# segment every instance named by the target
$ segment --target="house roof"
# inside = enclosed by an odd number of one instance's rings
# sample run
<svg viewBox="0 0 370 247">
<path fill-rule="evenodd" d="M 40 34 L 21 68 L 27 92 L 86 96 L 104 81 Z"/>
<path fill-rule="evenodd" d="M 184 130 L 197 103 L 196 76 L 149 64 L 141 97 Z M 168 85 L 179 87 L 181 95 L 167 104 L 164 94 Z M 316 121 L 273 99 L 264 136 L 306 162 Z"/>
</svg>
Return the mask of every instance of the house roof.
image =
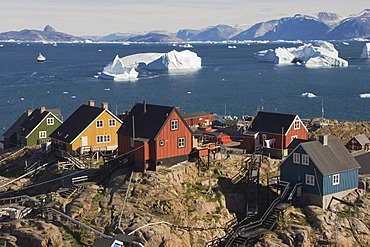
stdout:
<svg viewBox="0 0 370 247">
<path fill-rule="evenodd" d="M 299 145 L 304 142 L 307 142 L 311 140 L 307 140 L 296 138 L 292 140 L 290 144 L 289 144 L 287 148 L 289 149 L 287 150 L 293 150 Z"/>
<path fill-rule="evenodd" d="M 361 167 L 359 170 L 359 173 L 366 174 L 370 174 L 370 152 L 367 152 L 365 153 L 354 157 L 357 162 L 358 162 Z"/>
<path fill-rule="evenodd" d="M 142 103 L 136 103 L 130 112 L 124 124 L 120 128 L 117 132 L 120 135 L 124 135 L 128 136 L 133 137 L 133 121 L 135 128 L 134 126 L 135 137 L 150 139 L 155 139 L 158 134 L 166 122 L 169 116 L 175 111 L 176 111 L 190 132 L 191 131 L 187 124 L 184 121 L 181 115 L 175 107 L 157 105 Z M 144 113 L 144 106 L 146 107 L 146 111 Z"/>
<path fill-rule="evenodd" d="M 248 131 L 257 132 L 264 131 L 262 132 L 281 134 L 283 129 L 285 134 L 288 129 L 289 129 L 295 119 L 297 115 L 287 114 L 281 113 L 271 112 L 259 111 L 251 123 Z"/>
<path fill-rule="evenodd" d="M 213 136 L 217 138 L 218 138 L 223 135 L 227 135 L 221 132 L 215 131 L 212 132 L 200 130 L 198 129 L 199 130 L 195 130 L 194 133 L 195 136 L 203 136 L 201 135 L 209 136 Z"/>
<path fill-rule="evenodd" d="M 195 112 L 187 113 L 179 111 L 184 119 L 198 117 L 200 117 L 214 115 L 213 113 L 205 112 L 201 111 L 199 112 Z"/>
<path fill-rule="evenodd" d="M 369 138 L 364 134 L 361 134 L 357 135 L 353 138 L 357 140 L 360 145 L 362 145 L 369 144 L 370 142 Z"/>
<path fill-rule="evenodd" d="M 33 131 L 47 116 L 51 114 L 57 119 L 60 121 L 52 112 L 59 112 L 59 116 L 60 114 L 60 113 L 58 109 L 48 110 L 50 109 L 44 110 L 43 111 L 40 109 L 35 109 L 23 122 L 21 125 L 22 131 L 21 129 L 20 136 L 26 137 L 33 132 Z"/>
<path fill-rule="evenodd" d="M 7 131 L 3 134 L 4 138 L 8 138 L 16 132 L 20 131 L 21 124 L 27 119 L 28 115 L 27 111 L 26 111 L 11 125 Z"/>
<path fill-rule="evenodd" d="M 71 143 L 76 138 L 100 115 L 106 110 L 100 107 L 96 107 L 85 105 L 81 105 L 76 111 L 72 113 L 72 115 L 68 118 L 54 131 L 50 135 L 50 137 L 66 143 Z"/>
<path fill-rule="evenodd" d="M 301 143 L 300 145 L 305 151 L 309 156 L 321 173 L 323 175 L 329 175 L 348 170 L 358 169 L 360 166 L 358 163 L 341 142 L 338 138 L 334 137 L 329 137 L 327 145 L 323 145 L 320 141 L 313 141 Z"/>
</svg>

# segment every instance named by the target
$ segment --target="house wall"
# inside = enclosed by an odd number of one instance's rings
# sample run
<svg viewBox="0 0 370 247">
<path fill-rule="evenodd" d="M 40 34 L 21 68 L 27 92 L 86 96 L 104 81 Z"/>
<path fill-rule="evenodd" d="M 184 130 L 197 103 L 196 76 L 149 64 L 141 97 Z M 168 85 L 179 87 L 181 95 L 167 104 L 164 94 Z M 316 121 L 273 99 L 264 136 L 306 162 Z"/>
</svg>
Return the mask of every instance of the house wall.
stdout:
<svg viewBox="0 0 370 247">
<path fill-rule="evenodd" d="M 302 183 L 302 193 L 306 193 L 318 195 L 322 195 L 322 191 L 323 177 L 318 169 L 317 169 L 310 158 L 309 165 L 297 164 L 293 163 L 293 153 L 291 153 L 283 162 L 280 167 L 280 179 L 286 181 L 290 182 L 290 184 L 293 188 L 297 183 Z M 315 176 L 315 184 L 314 186 L 306 184 L 306 174 Z M 294 153 L 300 153 L 302 160 L 302 154 L 306 154 L 302 148 L 298 147 Z"/>
<path fill-rule="evenodd" d="M 321 196 L 314 194 L 306 193 L 302 193 L 302 194 L 298 199 L 297 203 L 301 206 L 314 205 L 318 206 L 324 209 L 328 209 L 329 203 L 331 207 L 338 203 L 338 200 L 333 200 L 330 204 L 330 202 L 334 196 L 335 197 L 341 199 L 353 191 L 355 190 L 353 189 L 349 189 L 344 191 L 343 191 L 321 197 Z"/>
<path fill-rule="evenodd" d="M 249 153 L 253 153 L 255 151 L 254 140 L 254 136 L 250 135 L 244 135 L 243 138 L 243 140 L 241 144 L 242 149 L 244 149 Z"/>
<path fill-rule="evenodd" d="M 165 124 L 161 130 L 155 141 L 156 151 L 156 156 L 157 160 L 159 160 L 178 156 L 189 155 L 192 149 L 192 134 L 189 130 L 185 123 L 181 119 L 175 110 L 168 118 Z M 178 137 L 185 137 L 185 148 L 178 148 Z M 178 130 L 171 130 L 171 120 L 178 120 Z M 165 145 L 160 146 L 160 141 L 163 140 Z"/>
<path fill-rule="evenodd" d="M 352 138 L 349 142 L 345 143 L 347 144 L 345 145 L 347 149 L 352 150 L 361 150 L 366 148 L 360 144 L 355 138 Z"/>
<path fill-rule="evenodd" d="M 31 146 L 41 144 L 41 143 L 50 141 L 49 135 L 58 127 L 62 124 L 56 118 L 51 115 L 48 115 L 29 135 L 26 139 L 26 137 L 21 137 L 21 144 L 24 146 Z M 47 125 L 47 118 L 54 118 L 54 125 Z M 46 131 L 46 138 L 39 138 L 39 132 L 42 131 Z"/>
<path fill-rule="evenodd" d="M 109 119 L 116 119 L 112 115 L 105 111 L 98 118 L 94 120 L 90 126 L 86 129 L 76 138 L 72 144 L 72 150 L 75 151 L 81 147 L 82 147 L 82 137 L 88 137 L 88 147 L 92 149 L 110 147 L 111 149 L 117 147 L 118 143 L 118 137 L 117 132 L 121 125 L 121 123 L 116 120 L 116 126 L 110 128 L 108 123 Z M 97 143 L 97 135 L 110 135 L 110 142 Z M 103 120 L 103 128 L 96 128 L 96 122 L 99 120 Z"/>
<path fill-rule="evenodd" d="M 333 175 L 325 176 L 323 178 L 323 189 L 322 194 L 325 195 L 336 193 L 350 189 L 357 188 L 358 186 L 358 169 L 346 171 L 337 174 L 339 174 L 339 184 L 337 185 L 333 185 Z"/>
</svg>

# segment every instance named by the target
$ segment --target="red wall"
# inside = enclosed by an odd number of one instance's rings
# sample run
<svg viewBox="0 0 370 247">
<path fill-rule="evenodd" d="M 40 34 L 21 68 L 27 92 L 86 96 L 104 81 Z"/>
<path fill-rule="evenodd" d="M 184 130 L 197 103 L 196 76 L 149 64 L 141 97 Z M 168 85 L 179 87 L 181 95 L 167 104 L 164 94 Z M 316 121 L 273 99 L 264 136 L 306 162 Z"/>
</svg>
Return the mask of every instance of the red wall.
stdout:
<svg viewBox="0 0 370 247">
<path fill-rule="evenodd" d="M 185 123 L 181 120 L 178 114 L 174 111 L 169 117 L 168 120 L 162 129 L 156 140 L 155 144 L 157 148 L 157 159 L 162 159 L 179 156 L 187 155 L 191 152 L 192 148 L 192 134 L 189 130 Z M 185 148 L 178 148 L 178 137 L 185 137 Z M 171 124 L 171 120 L 174 120 L 177 119 L 179 124 L 178 126 L 178 130 L 170 130 Z M 164 140 L 165 143 L 164 146 L 160 146 L 160 140 Z"/>
<path fill-rule="evenodd" d="M 200 116 L 194 117 L 190 117 L 185 119 L 185 120 L 188 125 L 188 126 L 195 125 L 199 125 L 200 123 L 202 124 L 206 124 L 206 120 L 208 120 L 208 124 L 211 125 L 214 119 L 214 115 L 212 114 L 209 115 Z"/>
</svg>

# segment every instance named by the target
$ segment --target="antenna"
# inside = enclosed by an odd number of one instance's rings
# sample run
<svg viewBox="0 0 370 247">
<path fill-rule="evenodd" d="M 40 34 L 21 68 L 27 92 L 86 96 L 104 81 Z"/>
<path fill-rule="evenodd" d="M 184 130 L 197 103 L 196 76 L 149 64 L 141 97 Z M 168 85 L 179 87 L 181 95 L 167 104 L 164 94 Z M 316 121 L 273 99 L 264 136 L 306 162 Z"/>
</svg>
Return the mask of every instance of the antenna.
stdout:
<svg viewBox="0 0 370 247">
<path fill-rule="evenodd" d="M 322 101 L 322 105 L 321 114 L 322 112 L 321 117 L 323 120 L 324 116 L 324 107 L 323 98 Z"/>
<path fill-rule="evenodd" d="M 262 97 L 260 98 L 261 104 L 261 111 L 264 111 L 264 102 Z"/>
<path fill-rule="evenodd" d="M 225 110 L 224 115 L 226 116 L 227 115 L 226 104 L 225 105 Z"/>
<path fill-rule="evenodd" d="M 132 116 L 132 130 L 133 134 L 132 132 L 133 136 L 133 139 L 135 139 L 135 127 L 134 120 L 134 116 Z"/>
</svg>

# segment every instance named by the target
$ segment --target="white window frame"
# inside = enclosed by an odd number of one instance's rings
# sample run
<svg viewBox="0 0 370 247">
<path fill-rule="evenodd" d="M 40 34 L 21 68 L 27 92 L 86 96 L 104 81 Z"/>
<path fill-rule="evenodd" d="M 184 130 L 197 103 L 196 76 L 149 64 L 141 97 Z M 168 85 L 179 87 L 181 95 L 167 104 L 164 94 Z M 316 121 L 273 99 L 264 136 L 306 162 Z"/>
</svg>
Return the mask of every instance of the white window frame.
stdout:
<svg viewBox="0 0 370 247">
<path fill-rule="evenodd" d="M 179 137 L 178 140 L 178 148 L 185 148 L 186 144 L 186 140 L 185 137 Z"/>
<path fill-rule="evenodd" d="M 295 120 L 294 123 L 294 130 L 296 130 L 300 129 L 300 121 L 299 120 Z"/>
<path fill-rule="evenodd" d="M 43 139 L 47 138 L 47 131 L 39 131 L 39 139 Z"/>
<path fill-rule="evenodd" d="M 302 160 L 301 164 L 304 165 L 309 165 L 309 155 L 305 154 L 302 154 Z"/>
<path fill-rule="evenodd" d="M 54 118 L 47 118 L 46 121 L 47 125 L 52 126 L 50 125 L 54 125 Z"/>
<path fill-rule="evenodd" d="M 315 186 L 315 177 L 314 175 L 306 174 L 305 177 L 305 183 L 306 185 Z"/>
<path fill-rule="evenodd" d="M 178 120 L 176 119 L 172 120 L 171 121 L 171 131 L 178 130 Z"/>
<path fill-rule="evenodd" d="M 96 138 L 96 143 L 109 143 L 111 140 L 110 135 L 97 135 Z"/>
<path fill-rule="evenodd" d="M 262 134 L 262 140 L 266 140 L 267 136 L 266 134 Z"/>
<path fill-rule="evenodd" d="M 115 127 L 116 125 L 116 120 L 114 119 L 109 119 L 108 122 L 108 126 L 111 127 Z"/>
<path fill-rule="evenodd" d="M 96 123 L 96 128 L 103 128 L 104 126 L 104 121 L 102 120 L 97 120 Z"/>
<path fill-rule="evenodd" d="M 334 174 L 332 180 L 333 178 L 333 185 L 339 185 L 340 181 L 340 174 Z"/>
<path fill-rule="evenodd" d="M 296 164 L 300 164 L 300 153 L 293 153 L 293 163 Z"/>
</svg>

